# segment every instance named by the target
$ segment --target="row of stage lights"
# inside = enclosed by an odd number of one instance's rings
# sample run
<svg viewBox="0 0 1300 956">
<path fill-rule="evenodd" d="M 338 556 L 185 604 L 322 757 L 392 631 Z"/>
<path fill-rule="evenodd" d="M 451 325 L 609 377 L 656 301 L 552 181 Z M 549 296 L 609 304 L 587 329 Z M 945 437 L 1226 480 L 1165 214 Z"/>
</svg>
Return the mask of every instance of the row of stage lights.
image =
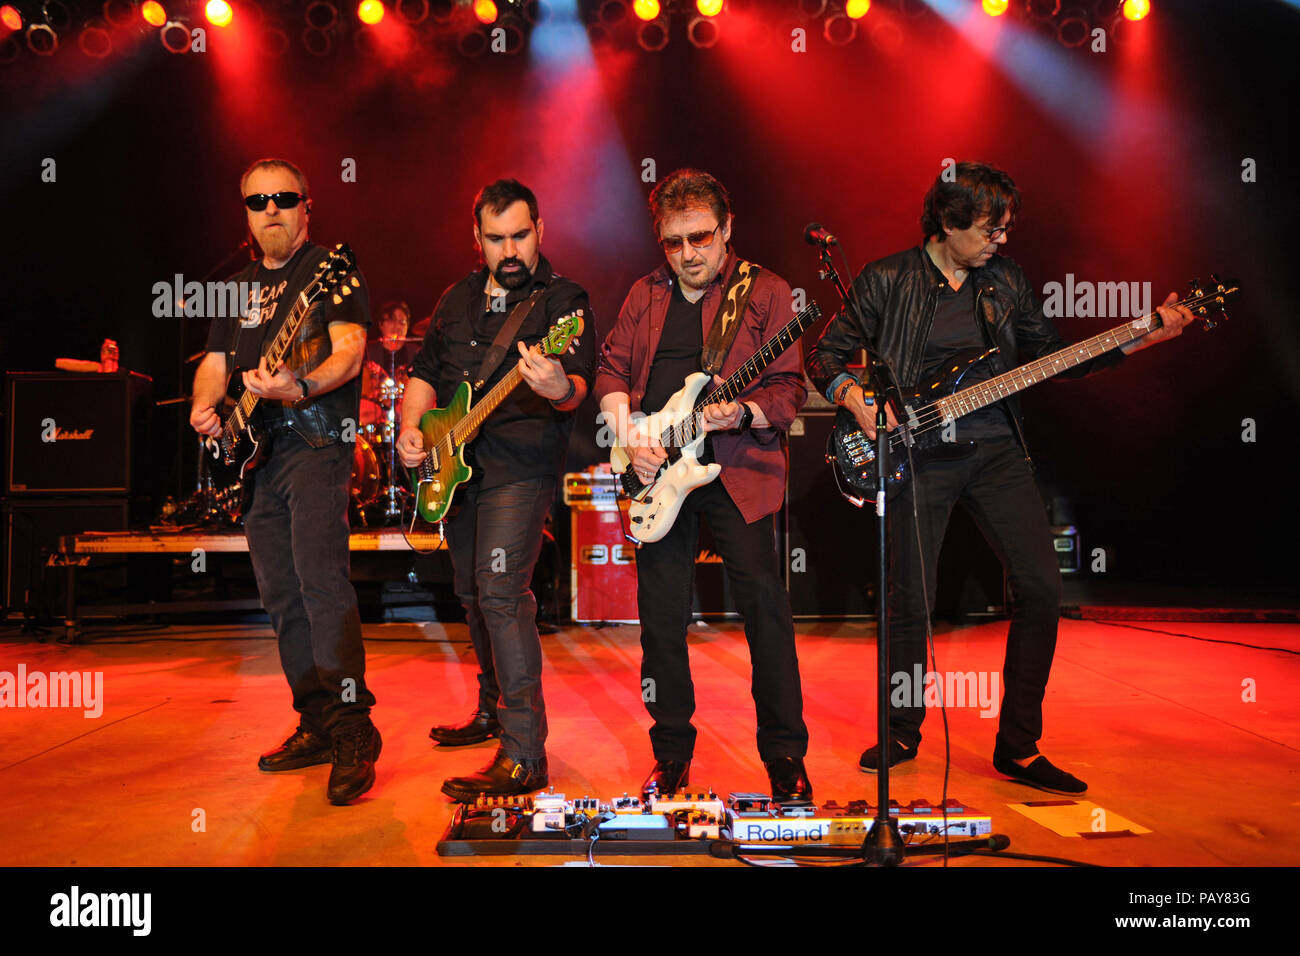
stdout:
<svg viewBox="0 0 1300 956">
<path fill-rule="evenodd" d="M 455 45 L 465 56 L 478 56 L 489 49 L 491 28 L 501 27 L 505 53 L 517 53 L 525 44 L 525 29 L 539 22 L 539 0 L 361 0 L 355 6 L 355 19 L 363 26 L 376 27 L 390 14 L 408 26 L 462 24 Z M 589 0 L 582 15 L 593 41 L 605 40 L 632 25 L 637 44 L 648 52 L 663 50 L 670 42 L 672 16 L 688 14 L 686 37 L 696 47 L 709 48 L 718 41 L 722 29 L 720 17 L 728 7 L 757 13 L 760 0 Z M 226 0 L 104 0 L 99 15 L 86 20 L 78 36 L 78 47 L 88 56 L 102 59 L 120 47 L 111 31 L 129 28 L 157 30 L 164 49 L 176 54 L 190 52 L 193 27 L 202 22 L 221 29 L 233 24 L 238 11 Z M 1078 47 L 1088 40 L 1094 23 L 1143 20 L 1151 12 L 1151 0 L 1095 0 L 1063 10 L 1062 0 L 970 0 L 991 17 L 999 17 L 1018 7 L 1029 21 L 1054 28 L 1060 43 Z M 34 0 L 0 5 L 0 63 L 17 58 L 20 36 L 33 54 L 48 56 L 58 51 L 60 35 L 72 28 L 74 17 L 65 0 Z M 857 37 L 857 24 L 870 12 L 871 0 L 792 0 L 794 13 L 801 22 L 821 20 L 826 41 L 834 45 L 845 45 Z M 337 0 L 307 0 L 303 7 L 302 45 L 311 54 L 322 56 L 332 52 L 334 35 L 342 30 L 345 17 Z M 267 17 L 258 5 L 240 3 L 238 15 L 251 17 L 259 29 L 258 51 L 275 57 L 286 52 L 291 42 L 282 24 Z M 923 0 L 884 0 L 905 14 L 917 16 L 928 8 Z M 361 52 L 373 52 L 374 36 L 363 30 L 354 36 Z"/>
</svg>

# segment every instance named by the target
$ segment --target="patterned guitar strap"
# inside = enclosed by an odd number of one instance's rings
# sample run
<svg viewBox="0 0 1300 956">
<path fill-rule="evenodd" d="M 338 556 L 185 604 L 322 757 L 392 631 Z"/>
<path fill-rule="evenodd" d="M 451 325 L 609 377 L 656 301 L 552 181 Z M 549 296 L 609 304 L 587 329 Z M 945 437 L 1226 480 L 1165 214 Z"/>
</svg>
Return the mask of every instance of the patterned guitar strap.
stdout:
<svg viewBox="0 0 1300 956">
<path fill-rule="evenodd" d="M 722 303 L 710 329 L 707 341 L 702 350 L 701 370 L 711 375 L 718 374 L 739 328 L 757 276 L 761 267 L 740 259 L 735 269 Z"/>
</svg>

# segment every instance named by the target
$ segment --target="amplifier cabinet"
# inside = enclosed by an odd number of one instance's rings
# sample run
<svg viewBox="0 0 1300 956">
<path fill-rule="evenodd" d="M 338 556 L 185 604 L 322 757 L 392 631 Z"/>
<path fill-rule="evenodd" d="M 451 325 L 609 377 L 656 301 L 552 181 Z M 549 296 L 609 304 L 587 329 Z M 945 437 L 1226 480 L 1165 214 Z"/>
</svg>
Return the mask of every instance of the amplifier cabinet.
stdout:
<svg viewBox="0 0 1300 956">
<path fill-rule="evenodd" d="M 65 581 L 59 569 L 44 567 L 44 555 L 57 549 L 60 537 L 92 531 L 124 531 L 128 526 L 128 499 L 111 497 L 73 499 L 39 498 L 6 499 L 0 506 L 3 534 L 0 538 L 0 563 L 3 567 L 3 607 L 6 613 L 20 611 L 29 604 L 42 608 L 61 607 L 61 593 Z M 127 582 L 123 562 L 116 568 L 102 567 L 94 574 L 78 575 L 88 597 L 99 598 L 123 588 Z"/>
<path fill-rule="evenodd" d="M 148 493 L 152 381 L 139 373 L 5 372 L 5 460 L 4 491 L 7 496 L 62 494 L 128 495 L 132 493 Z"/>
</svg>

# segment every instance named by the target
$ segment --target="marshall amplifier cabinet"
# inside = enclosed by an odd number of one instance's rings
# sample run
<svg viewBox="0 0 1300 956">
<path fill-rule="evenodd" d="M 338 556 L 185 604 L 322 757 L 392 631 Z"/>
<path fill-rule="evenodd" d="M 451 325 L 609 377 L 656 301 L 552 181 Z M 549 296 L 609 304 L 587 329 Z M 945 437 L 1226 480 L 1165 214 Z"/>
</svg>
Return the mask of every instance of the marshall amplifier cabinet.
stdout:
<svg viewBox="0 0 1300 956">
<path fill-rule="evenodd" d="M 151 379 L 137 373 L 6 372 L 5 377 L 5 461 L 4 492 L 7 496 L 84 494 L 125 495 L 148 492 L 149 425 L 151 414 Z"/>
</svg>

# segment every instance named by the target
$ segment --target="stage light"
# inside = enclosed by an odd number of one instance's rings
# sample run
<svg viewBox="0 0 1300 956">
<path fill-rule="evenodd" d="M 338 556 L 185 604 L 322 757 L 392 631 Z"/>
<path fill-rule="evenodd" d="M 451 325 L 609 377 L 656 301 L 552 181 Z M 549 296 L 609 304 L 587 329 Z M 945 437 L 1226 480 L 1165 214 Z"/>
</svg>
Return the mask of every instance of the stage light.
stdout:
<svg viewBox="0 0 1300 956">
<path fill-rule="evenodd" d="M 799 0 L 798 7 L 798 15 L 801 19 L 808 20 L 818 19 L 825 12 L 827 5 L 827 0 Z"/>
<path fill-rule="evenodd" d="M 857 21 L 837 12 L 826 18 L 823 27 L 823 34 L 828 43 L 837 46 L 844 46 L 850 43 L 857 37 Z"/>
<path fill-rule="evenodd" d="M 688 24 L 687 35 L 689 42 L 695 47 L 705 49 L 710 48 L 717 43 L 720 34 L 718 24 L 710 17 L 700 16 L 692 19 Z"/>
<path fill-rule="evenodd" d="M 113 49 L 111 36 L 102 20 L 93 19 L 87 22 L 78 37 L 78 44 L 83 53 L 92 58 L 102 59 L 110 55 Z"/>
<path fill-rule="evenodd" d="M 656 20 L 644 22 L 638 25 L 637 34 L 638 45 L 647 52 L 655 52 L 663 50 L 669 43 L 669 33 L 667 23 L 661 18 Z"/>
<path fill-rule="evenodd" d="M 328 31 L 333 29 L 339 18 L 338 8 L 332 3 L 325 0 L 313 0 L 306 8 L 304 12 L 304 19 L 309 29 L 317 31 Z"/>
<path fill-rule="evenodd" d="M 410 25 L 418 25 L 428 18 L 430 11 L 429 0 L 396 0 L 395 11 L 399 19 Z"/>
<path fill-rule="evenodd" d="M 984 12 L 990 16 L 999 16 L 1003 14 L 1007 11 L 1009 4 L 1009 0 L 982 0 L 982 5 Z"/>
<path fill-rule="evenodd" d="M 159 32 L 160 40 L 165 49 L 174 54 L 184 54 L 189 51 L 191 43 L 191 33 L 188 25 L 175 21 L 170 21 L 163 26 Z"/>
<path fill-rule="evenodd" d="M 1136 21 L 1144 19 L 1150 12 L 1150 4 L 1149 0 L 1124 0 L 1123 7 L 1123 15 L 1127 20 Z"/>
<path fill-rule="evenodd" d="M 23 25 L 23 18 L 17 9 L 11 5 L 6 5 L 0 8 L 0 21 L 8 30 L 16 32 L 22 29 Z"/>
<path fill-rule="evenodd" d="M 487 33 L 481 29 L 476 28 L 462 32 L 457 36 L 456 43 L 457 48 L 461 55 L 471 59 L 481 56 L 487 51 L 490 42 Z"/>
<path fill-rule="evenodd" d="M 167 21 L 167 15 L 163 5 L 155 0 L 146 0 L 141 7 L 141 14 L 146 23 L 156 28 L 161 28 Z"/>
<path fill-rule="evenodd" d="M 25 37 L 28 48 L 35 54 L 43 56 L 50 56 L 58 49 L 58 36 L 48 24 L 31 24 L 27 29 Z"/>
<path fill-rule="evenodd" d="M 361 0 L 357 8 L 357 16 L 362 23 L 369 25 L 376 25 L 384 19 L 385 9 L 381 0 Z"/>
<path fill-rule="evenodd" d="M 498 9 L 494 0 L 474 0 L 473 8 L 476 18 L 483 24 L 491 24 L 495 22 L 498 16 Z"/>
<path fill-rule="evenodd" d="M 301 39 L 304 48 L 310 55 L 321 57 L 328 55 L 332 49 L 332 37 L 328 32 L 308 26 L 304 29 Z"/>
<path fill-rule="evenodd" d="M 209 23 L 218 27 L 228 26 L 233 21 L 233 11 L 227 0 L 207 0 L 205 7 L 205 16 Z"/>
<path fill-rule="evenodd" d="M 1073 48 L 1083 45 L 1089 38 L 1091 31 L 1090 25 L 1086 14 L 1083 10 L 1075 8 L 1064 12 L 1058 24 L 1057 33 L 1057 40 L 1065 46 Z"/>
<path fill-rule="evenodd" d="M 701 16 L 708 17 L 713 17 L 720 13 L 723 7 L 724 0 L 696 0 L 696 7 Z"/>
<path fill-rule="evenodd" d="M 263 56 L 272 57 L 280 57 L 286 53 L 290 45 L 290 40 L 280 21 L 277 19 L 268 21 L 258 30 L 256 43 L 259 51 Z"/>
<path fill-rule="evenodd" d="M 633 9 L 637 17 L 642 21 L 651 21 L 655 19 L 659 16 L 661 9 L 659 0 L 634 0 Z"/>
<path fill-rule="evenodd" d="M 845 12 L 848 17 L 853 20 L 858 20 L 866 15 L 870 7 L 870 0 L 847 0 L 845 8 Z"/>
<path fill-rule="evenodd" d="M 60 0 L 46 0 L 41 6 L 41 13 L 46 24 L 57 33 L 61 33 L 72 25 L 72 15 L 67 6 Z"/>
<path fill-rule="evenodd" d="M 111 25 L 121 27 L 131 25 L 135 14 L 135 7 L 127 0 L 105 0 L 102 7 L 104 18 Z"/>
</svg>

